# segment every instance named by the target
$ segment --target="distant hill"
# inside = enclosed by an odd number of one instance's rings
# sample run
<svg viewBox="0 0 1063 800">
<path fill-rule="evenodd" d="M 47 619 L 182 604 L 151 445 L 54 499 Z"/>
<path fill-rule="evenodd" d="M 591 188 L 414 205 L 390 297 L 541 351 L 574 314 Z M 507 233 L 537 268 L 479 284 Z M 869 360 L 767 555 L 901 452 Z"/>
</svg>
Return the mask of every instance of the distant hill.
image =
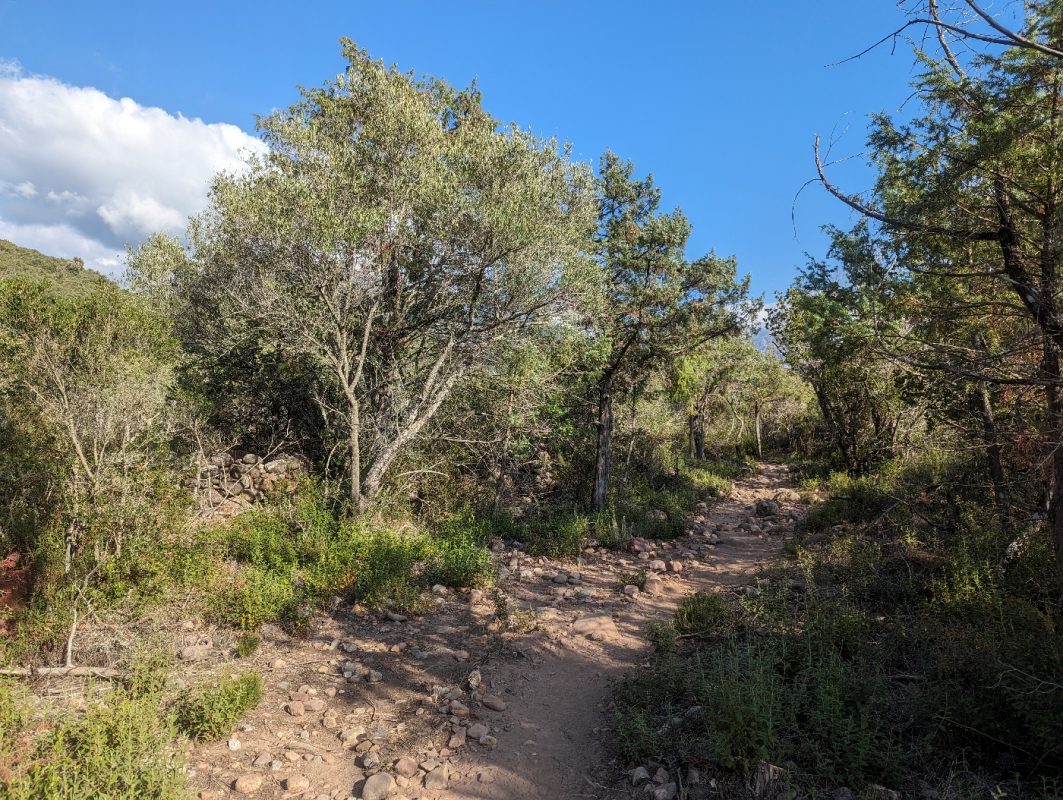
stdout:
<svg viewBox="0 0 1063 800">
<path fill-rule="evenodd" d="M 62 294 L 73 295 L 89 292 L 96 287 L 109 281 L 102 275 L 84 267 L 80 259 L 65 259 L 49 256 L 33 249 L 21 247 L 9 241 L 0 239 L 0 279 L 19 277 L 33 279 L 48 278 L 58 286 Z"/>
</svg>

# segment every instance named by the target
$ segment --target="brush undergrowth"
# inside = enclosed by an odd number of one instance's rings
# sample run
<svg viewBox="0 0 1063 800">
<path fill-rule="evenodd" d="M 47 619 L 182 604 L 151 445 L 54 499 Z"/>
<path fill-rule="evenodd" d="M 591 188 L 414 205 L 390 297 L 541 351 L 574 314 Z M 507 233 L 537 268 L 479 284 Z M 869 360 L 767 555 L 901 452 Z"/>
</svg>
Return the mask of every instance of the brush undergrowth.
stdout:
<svg viewBox="0 0 1063 800">
<path fill-rule="evenodd" d="M 990 499 L 975 492 L 965 465 L 929 459 L 910 465 L 889 464 L 879 475 L 855 480 L 834 474 L 826 488 L 831 496 L 810 514 L 802 536 L 818 535 L 817 544 L 794 547 L 801 576 L 796 582 L 791 568 L 767 572 L 754 596 L 696 595 L 683 602 L 672 621 L 650 631 L 657 651 L 650 665 L 630 672 L 615 688 L 612 731 L 619 754 L 630 763 L 664 762 L 675 768 L 695 766 L 741 785 L 763 761 L 782 767 L 795 796 L 824 796 L 844 785 L 859 793 L 876 784 L 916 795 L 926 789 L 941 798 L 1058 798 L 1063 781 L 1063 641 L 1053 562 L 1047 539 L 1030 543 L 1018 563 L 1001 566 L 1009 537 L 1000 530 Z"/>
</svg>

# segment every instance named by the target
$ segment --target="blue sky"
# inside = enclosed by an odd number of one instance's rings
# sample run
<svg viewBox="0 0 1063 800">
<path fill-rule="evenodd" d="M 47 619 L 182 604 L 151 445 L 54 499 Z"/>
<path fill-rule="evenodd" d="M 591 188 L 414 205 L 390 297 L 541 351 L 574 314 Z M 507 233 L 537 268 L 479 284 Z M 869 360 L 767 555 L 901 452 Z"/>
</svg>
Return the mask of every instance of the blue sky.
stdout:
<svg viewBox="0 0 1063 800">
<path fill-rule="evenodd" d="M 43 0 L 0 0 L 0 56 L 15 87 L 30 87 L 29 78 L 48 78 L 34 87 L 93 87 L 113 99 L 130 97 L 140 118 L 152 120 L 155 108 L 180 117 L 150 141 L 169 142 L 187 129 L 196 142 L 235 141 L 224 126 L 189 128 L 188 120 L 233 124 L 253 133 L 255 116 L 295 101 L 297 84 L 316 85 L 342 68 L 337 39 L 347 35 L 376 56 L 410 71 L 439 75 L 460 86 L 477 79 L 492 114 L 572 143 L 579 159 L 593 160 L 608 147 L 655 174 L 668 206 L 680 206 L 694 223 L 691 256 L 708 250 L 737 255 L 742 272 L 751 272 L 755 291 L 770 294 L 788 284 L 806 252 L 823 253 L 822 223 L 850 224 L 854 217 L 815 185 L 794 198 L 814 172 L 811 151 L 814 134 L 838 137 L 835 155 L 862 153 L 868 113 L 898 110 L 907 96 L 913 61 L 907 47 L 884 47 L 856 61 L 829 67 L 897 28 L 905 19 L 892 0 L 771 0 L 758 4 L 672 2 L 355 2 L 47 2 Z M 27 171 L 25 154 L 3 174 L 4 120 L 0 117 L 0 189 L 8 187 L 6 205 L 0 202 L 0 232 L 67 249 L 82 240 L 50 234 L 45 214 L 60 206 L 85 241 L 133 243 L 151 223 L 167 224 L 194 199 L 191 179 L 168 201 L 147 197 L 153 187 L 177 178 L 156 164 L 139 168 L 135 159 L 176 162 L 180 146 L 152 155 L 147 144 L 130 159 L 129 172 L 157 171 L 150 185 L 137 186 L 132 176 L 99 200 L 92 198 L 101 178 L 81 176 L 64 207 L 63 156 L 41 156 L 41 178 Z M 854 190 L 868 187 L 871 175 L 856 160 L 839 167 L 838 180 Z M 99 139 L 71 171 L 116 139 L 95 123 L 85 135 Z M 122 107 L 81 95 L 100 114 L 126 114 Z M 24 148 L 46 137 L 37 129 L 21 137 Z M 215 152 L 199 168 L 206 172 L 225 160 Z M 118 152 L 104 158 L 112 172 L 123 159 Z M 55 144 L 56 154 L 78 149 L 75 144 Z M 86 124 L 82 113 L 66 127 Z M 39 201 L 32 215 L 25 203 Z"/>
</svg>

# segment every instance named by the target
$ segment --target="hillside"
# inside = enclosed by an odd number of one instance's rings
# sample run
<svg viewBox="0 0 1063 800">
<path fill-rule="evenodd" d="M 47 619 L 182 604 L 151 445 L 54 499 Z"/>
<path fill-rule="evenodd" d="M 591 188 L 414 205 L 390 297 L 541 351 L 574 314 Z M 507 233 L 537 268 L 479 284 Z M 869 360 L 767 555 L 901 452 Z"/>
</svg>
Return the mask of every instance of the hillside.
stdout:
<svg viewBox="0 0 1063 800">
<path fill-rule="evenodd" d="M 32 278 L 48 278 L 61 287 L 64 294 L 76 294 L 89 291 L 95 286 L 108 280 L 102 275 L 84 267 L 79 259 L 64 259 L 46 255 L 36 250 L 19 246 L 9 241 L 0 239 L 0 279 L 17 277 Z"/>
</svg>

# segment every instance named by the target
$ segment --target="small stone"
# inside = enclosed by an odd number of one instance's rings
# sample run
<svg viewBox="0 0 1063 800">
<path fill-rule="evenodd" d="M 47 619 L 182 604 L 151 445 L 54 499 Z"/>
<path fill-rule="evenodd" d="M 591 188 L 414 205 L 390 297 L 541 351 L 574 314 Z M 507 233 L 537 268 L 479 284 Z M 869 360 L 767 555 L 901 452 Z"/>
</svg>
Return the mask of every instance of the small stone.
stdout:
<svg viewBox="0 0 1063 800">
<path fill-rule="evenodd" d="M 263 781 L 263 776 L 255 774 L 247 774 L 239 777 L 234 781 L 233 788 L 237 793 L 249 795 L 256 793 L 261 788 Z"/>
<path fill-rule="evenodd" d="M 658 572 L 663 572 L 667 570 L 667 566 L 664 560 L 658 559 L 652 559 L 647 566 L 651 570 Z"/>
<path fill-rule="evenodd" d="M 633 584 L 628 584 L 623 587 L 623 594 L 629 597 L 635 598 L 640 592 L 639 588 Z"/>
<path fill-rule="evenodd" d="M 667 563 L 668 570 L 674 573 L 677 573 L 682 571 L 684 567 L 681 561 L 677 560 L 672 560 Z"/>
<path fill-rule="evenodd" d="M 441 584 L 436 584 L 431 587 L 432 594 L 439 596 L 447 594 L 447 588 Z"/>
<path fill-rule="evenodd" d="M 283 781 L 284 788 L 289 792 L 301 792 L 307 790 L 310 786 L 310 782 L 309 778 L 301 774 L 297 774 L 289 777 Z"/>
<path fill-rule="evenodd" d="M 375 751 L 371 750 L 362 755 L 361 760 L 361 765 L 363 769 L 371 770 L 377 766 L 380 762 L 380 755 Z"/>
<path fill-rule="evenodd" d="M 197 661 L 205 658 L 211 653 L 211 646 L 208 644 L 186 646 L 179 651 L 179 659 L 186 661 Z"/>
<path fill-rule="evenodd" d="M 300 701 L 292 701 L 286 705 L 285 709 L 290 716 L 297 717 L 303 716 L 305 712 L 305 705 Z"/>
<path fill-rule="evenodd" d="M 267 753 L 262 753 L 253 760 L 252 765 L 256 767 L 263 767 L 268 766 L 272 759 L 271 755 Z"/>
<path fill-rule="evenodd" d="M 227 743 L 228 749 L 231 751 L 237 751 L 241 749 L 241 743 L 239 739 L 230 738 Z"/>
<path fill-rule="evenodd" d="M 642 591 L 649 595 L 660 595 L 664 593 L 665 589 L 665 585 L 663 580 L 656 576 L 650 575 L 652 576 L 647 576 L 644 582 Z"/>
<path fill-rule="evenodd" d="M 670 776 L 667 770 L 660 766 L 653 777 L 653 781 L 658 784 L 664 784 L 669 782 Z"/>
<path fill-rule="evenodd" d="M 632 786 L 638 786 L 650 782 L 650 776 L 648 771 L 645 767 L 641 766 L 632 770 L 629 774 Z"/>
<path fill-rule="evenodd" d="M 572 628 L 572 634 L 579 636 L 586 636 L 594 640 L 599 640 L 618 633 L 615 623 L 609 615 L 602 614 L 579 619 L 574 622 Z"/>
<path fill-rule="evenodd" d="M 467 661 L 470 656 L 469 652 L 465 650 L 456 650 L 453 654 L 454 658 L 459 661 Z"/>
<path fill-rule="evenodd" d="M 466 742 L 466 729 L 458 727 L 452 734 L 448 742 L 448 746 L 452 749 L 457 749 L 463 747 Z"/>
<path fill-rule="evenodd" d="M 365 782 L 361 793 L 362 800 L 385 800 L 391 795 L 395 788 L 395 782 L 391 775 L 387 773 L 378 773 L 369 777 Z"/>
<path fill-rule="evenodd" d="M 482 590 L 478 589 L 474 589 L 469 592 L 468 600 L 470 604 L 479 604 L 484 599 L 484 594 Z"/>
<path fill-rule="evenodd" d="M 441 790 L 446 788 L 448 783 L 448 769 L 445 764 L 437 767 L 431 771 L 425 776 L 424 783 L 424 787 L 429 790 Z"/>
<path fill-rule="evenodd" d="M 378 683 L 382 681 L 383 677 L 382 673 L 378 671 L 374 670 L 370 670 L 366 676 L 367 682 L 372 683 Z"/>
<path fill-rule="evenodd" d="M 470 717 L 470 709 L 463 703 L 457 700 L 452 700 L 448 707 L 449 714 L 462 719 Z"/>
<path fill-rule="evenodd" d="M 485 747 L 492 749 L 497 746 L 497 738 L 489 734 L 485 734 L 478 739 L 479 744 Z"/>
<path fill-rule="evenodd" d="M 412 758 L 407 756 L 398 759 L 394 764 L 393 768 L 396 774 L 406 778 L 414 777 L 418 769 L 417 762 Z"/>
<path fill-rule="evenodd" d="M 678 787 L 676 783 L 672 782 L 657 787 L 651 794 L 653 800 L 674 800 L 678 792 Z"/>
<path fill-rule="evenodd" d="M 467 730 L 468 737 L 478 740 L 483 736 L 489 733 L 488 727 L 482 723 L 476 723 L 469 726 Z"/>
<path fill-rule="evenodd" d="M 482 699 L 482 704 L 489 709 L 498 712 L 502 712 L 506 710 L 507 704 L 500 698 L 494 695 L 487 695 Z"/>
<path fill-rule="evenodd" d="M 287 667 L 288 665 L 285 659 L 281 658 L 276 658 L 270 664 L 271 669 L 282 669 Z"/>
</svg>

